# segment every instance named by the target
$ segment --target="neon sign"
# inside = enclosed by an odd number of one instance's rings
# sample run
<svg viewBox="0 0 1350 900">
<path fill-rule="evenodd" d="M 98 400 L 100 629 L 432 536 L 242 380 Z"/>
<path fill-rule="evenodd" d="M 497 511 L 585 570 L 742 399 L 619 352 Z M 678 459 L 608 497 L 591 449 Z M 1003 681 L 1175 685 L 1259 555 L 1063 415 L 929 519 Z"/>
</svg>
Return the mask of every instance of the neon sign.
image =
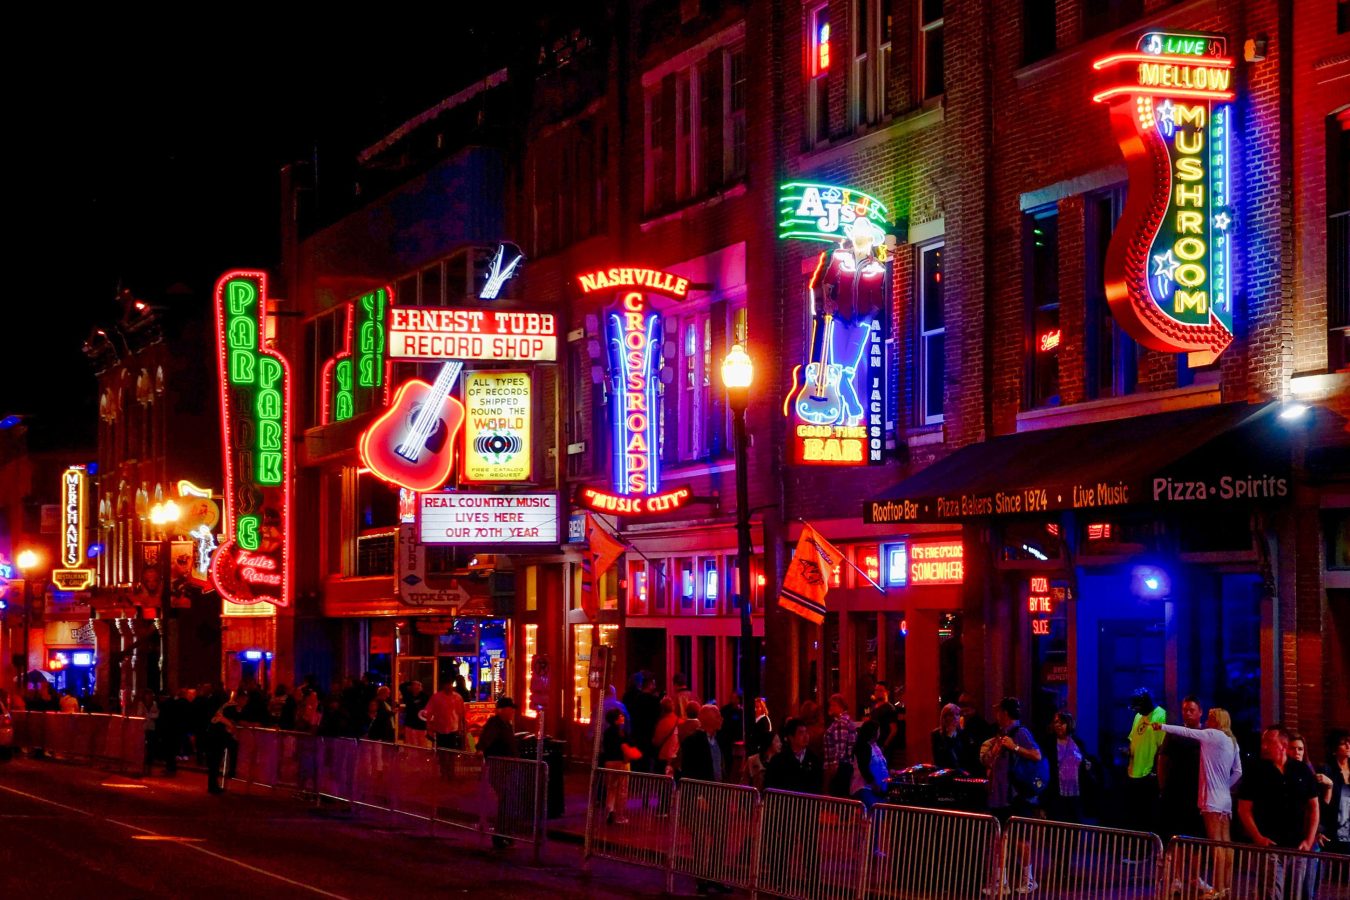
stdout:
<svg viewBox="0 0 1350 900">
<path fill-rule="evenodd" d="M 837 243 L 846 237 L 849 227 L 859 219 L 868 220 L 884 234 L 889 224 L 889 214 L 884 204 L 870 195 L 853 188 L 824 184 L 800 182 L 789 182 L 779 188 L 779 239 L 790 238 Z"/>
<path fill-rule="evenodd" d="M 885 235 L 870 218 L 854 216 L 847 222 L 838 249 L 821 254 L 807 287 L 811 322 L 808 362 L 794 367 L 792 385 L 784 401 L 784 413 L 790 424 L 790 452 L 793 463 L 813 465 L 861 465 L 883 463 L 886 398 L 883 322 L 889 291 L 889 268 L 885 261 Z"/>
<path fill-rule="evenodd" d="M 450 491 L 420 494 L 419 521 L 420 541 L 425 544 L 557 544 L 559 539 L 558 510 L 558 495 L 553 493 L 507 494 L 489 494 Z"/>
<path fill-rule="evenodd" d="M 486 482 L 528 481 L 532 473 L 532 380 L 529 372 L 483 371 L 468 373 L 464 376 L 465 415 L 463 469 L 462 474 L 465 481 Z"/>
<path fill-rule="evenodd" d="M 507 280 L 513 277 L 520 263 L 524 260 L 524 256 L 514 244 L 509 245 L 515 254 L 509 262 L 504 264 L 504 258 L 508 244 L 502 243 L 498 247 L 488 269 L 486 282 L 479 293 L 479 299 L 486 301 L 497 299 L 503 286 Z"/>
<path fill-rule="evenodd" d="M 677 299 L 683 299 L 687 297 L 690 284 L 688 279 L 663 271 L 641 267 L 614 267 L 577 276 L 582 292 L 588 294 L 601 290 L 612 289 L 621 289 L 626 287 L 643 288 L 650 292 L 659 293 Z"/>
<path fill-rule="evenodd" d="M 1062 339 L 1062 329 L 1052 329 L 1041 334 L 1038 339 L 1038 345 L 1040 352 L 1050 352 L 1058 349 Z"/>
<path fill-rule="evenodd" d="M 650 494 L 659 491 L 660 473 L 658 420 L 652 413 L 657 409 L 657 377 L 661 355 L 662 326 L 660 314 L 648 309 L 644 294 L 634 291 L 624 294 L 619 309 L 610 313 L 607 320 L 610 371 L 616 385 L 614 410 L 612 414 L 613 438 L 613 485 L 618 494 Z"/>
<path fill-rule="evenodd" d="M 211 581 L 226 603 L 289 605 L 292 572 L 289 553 L 291 534 L 291 377 L 286 359 L 266 345 L 267 308 L 266 275 L 260 272 L 234 271 L 219 278 L 215 293 L 223 443 L 226 478 L 224 539 L 211 564 Z"/>
<path fill-rule="evenodd" d="M 912 541 L 909 550 L 909 582 L 910 586 L 923 585 L 960 585 L 964 579 L 964 549 L 961 539 L 950 540 Z"/>
<path fill-rule="evenodd" d="M 62 474 L 63 497 L 61 523 L 62 539 L 62 566 L 69 568 L 80 567 L 85 560 L 86 543 L 84 531 L 84 521 L 87 498 L 86 478 L 84 466 L 71 466 Z"/>
<path fill-rule="evenodd" d="M 454 308 L 391 307 L 389 311 L 388 354 L 391 359 L 424 360 L 445 359 L 511 361 L 555 361 L 557 357 L 557 329 L 555 316 L 550 313 Z"/>
<path fill-rule="evenodd" d="M 1105 81 L 1093 101 L 1109 103 L 1112 126 L 1126 160 L 1131 185 L 1126 204 L 1106 256 L 1106 294 L 1113 313 L 1127 333 L 1144 346 L 1167 352 L 1187 353 L 1190 366 L 1206 365 L 1218 357 L 1233 340 L 1232 262 L 1235 226 L 1231 193 L 1231 142 L 1234 60 L 1227 55 L 1227 38 L 1214 34 L 1147 32 L 1132 50 L 1111 53 L 1092 64 Z"/>
<path fill-rule="evenodd" d="M 692 498 L 691 488 L 686 486 L 644 496 L 623 496 L 586 485 L 578 489 L 575 499 L 576 504 L 592 511 L 615 515 L 632 516 L 653 515 L 675 511 L 686 505 Z"/>
<path fill-rule="evenodd" d="M 393 291 L 388 288 L 381 288 L 359 298 L 354 305 L 356 322 L 354 331 L 357 342 L 354 359 L 357 385 L 364 388 L 383 387 L 386 382 L 385 335 L 386 314 Z"/>
</svg>

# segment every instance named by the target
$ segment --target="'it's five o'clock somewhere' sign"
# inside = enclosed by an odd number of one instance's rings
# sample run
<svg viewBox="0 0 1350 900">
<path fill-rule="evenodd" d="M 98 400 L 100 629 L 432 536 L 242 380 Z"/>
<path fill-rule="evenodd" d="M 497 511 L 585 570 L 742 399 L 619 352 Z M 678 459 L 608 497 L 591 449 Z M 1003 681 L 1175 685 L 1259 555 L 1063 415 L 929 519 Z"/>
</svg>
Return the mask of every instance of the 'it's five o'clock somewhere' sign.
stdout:
<svg viewBox="0 0 1350 900">
<path fill-rule="evenodd" d="M 1110 104 L 1112 127 L 1127 162 L 1130 193 L 1106 256 L 1106 293 L 1112 312 L 1129 335 L 1143 345 L 1160 351 L 1186 353 L 1191 366 L 1212 363 L 1233 339 L 1233 286 L 1231 273 L 1236 229 L 1233 215 L 1231 142 L 1233 126 L 1234 60 L 1228 55 L 1226 38 L 1212 33 L 1146 32 L 1132 49 L 1113 52 L 1092 63 L 1104 80 L 1092 99 Z"/>
</svg>

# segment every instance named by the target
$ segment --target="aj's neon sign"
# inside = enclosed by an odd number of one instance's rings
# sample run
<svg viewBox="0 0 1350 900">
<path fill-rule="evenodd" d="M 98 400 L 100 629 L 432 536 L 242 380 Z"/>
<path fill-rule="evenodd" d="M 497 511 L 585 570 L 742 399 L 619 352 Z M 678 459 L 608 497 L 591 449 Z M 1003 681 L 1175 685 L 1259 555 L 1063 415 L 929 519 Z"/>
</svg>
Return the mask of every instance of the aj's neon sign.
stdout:
<svg viewBox="0 0 1350 900">
<path fill-rule="evenodd" d="M 793 238 L 835 243 L 846 237 L 847 229 L 858 219 L 868 220 L 884 232 L 890 222 L 887 207 L 874 197 L 854 188 L 819 183 L 791 182 L 779 187 L 779 238 Z"/>
<path fill-rule="evenodd" d="M 267 318 L 266 274 L 260 272 L 234 271 L 217 280 L 215 297 L 226 487 L 225 539 L 212 560 L 211 581 L 225 600 L 239 604 L 289 604 L 292 577 L 289 551 L 291 540 L 291 377 L 286 359 L 268 347 L 265 334 Z"/>
<path fill-rule="evenodd" d="M 1105 81 L 1093 101 L 1110 103 L 1112 126 L 1126 160 L 1130 181 L 1129 196 L 1106 256 L 1106 294 L 1113 313 L 1130 336 L 1147 347 L 1167 352 L 1185 352 L 1191 366 L 1211 363 L 1233 340 L 1232 262 L 1235 226 L 1231 205 L 1231 152 L 1234 60 L 1228 56 L 1225 36 L 1199 33 L 1148 32 L 1141 37 L 1133 49 L 1113 53 L 1093 62 Z"/>
</svg>

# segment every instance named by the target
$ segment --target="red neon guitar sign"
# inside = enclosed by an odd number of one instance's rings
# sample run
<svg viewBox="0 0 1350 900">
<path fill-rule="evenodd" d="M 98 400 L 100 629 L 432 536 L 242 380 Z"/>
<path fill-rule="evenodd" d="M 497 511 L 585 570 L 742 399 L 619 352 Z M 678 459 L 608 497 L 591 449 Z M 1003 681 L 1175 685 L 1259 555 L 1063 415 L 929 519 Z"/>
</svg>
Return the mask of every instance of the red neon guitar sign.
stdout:
<svg viewBox="0 0 1350 900">
<path fill-rule="evenodd" d="M 444 363 L 434 385 L 419 379 L 410 379 L 400 386 L 391 405 L 361 436 L 358 449 L 363 464 L 382 480 L 415 492 L 426 492 L 442 487 L 452 473 L 456 438 L 465 418 L 464 407 L 450 393 L 463 365 L 458 360 Z"/>
</svg>

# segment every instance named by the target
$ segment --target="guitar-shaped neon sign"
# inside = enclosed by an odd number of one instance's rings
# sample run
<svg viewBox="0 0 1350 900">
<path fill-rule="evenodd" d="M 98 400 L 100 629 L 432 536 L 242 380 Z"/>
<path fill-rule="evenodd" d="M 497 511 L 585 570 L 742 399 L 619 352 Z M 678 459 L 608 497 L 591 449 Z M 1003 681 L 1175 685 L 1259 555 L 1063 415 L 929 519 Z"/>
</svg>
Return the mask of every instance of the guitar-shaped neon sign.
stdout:
<svg viewBox="0 0 1350 900">
<path fill-rule="evenodd" d="M 834 326 L 833 315 L 826 314 L 817 358 L 808 363 L 801 379 L 802 385 L 794 400 L 795 411 L 801 419 L 812 424 L 823 425 L 834 424 L 843 417 L 844 400 L 841 391 L 842 366 L 831 362 Z M 803 367 L 797 366 L 794 372 L 795 380 Z"/>
<path fill-rule="evenodd" d="M 515 257 L 503 268 L 504 256 L 506 244 L 499 244 L 494 257 L 490 264 L 485 285 L 479 295 L 480 300 L 492 300 L 497 298 L 501 289 L 507 280 L 512 277 L 517 267 L 524 258 L 523 254 L 517 249 Z"/>
<path fill-rule="evenodd" d="M 455 440 L 465 418 L 464 407 L 450 393 L 462 369 L 462 361 L 449 361 L 444 364 L 434 384 L 412 378 L 400 386 L 389 409 L 362 434 L 359 443 L 359 453 L 363 464 L 382 480 L 416 492 L 432 491 L 443 486 L 453 471 Z"/>
</svg>

